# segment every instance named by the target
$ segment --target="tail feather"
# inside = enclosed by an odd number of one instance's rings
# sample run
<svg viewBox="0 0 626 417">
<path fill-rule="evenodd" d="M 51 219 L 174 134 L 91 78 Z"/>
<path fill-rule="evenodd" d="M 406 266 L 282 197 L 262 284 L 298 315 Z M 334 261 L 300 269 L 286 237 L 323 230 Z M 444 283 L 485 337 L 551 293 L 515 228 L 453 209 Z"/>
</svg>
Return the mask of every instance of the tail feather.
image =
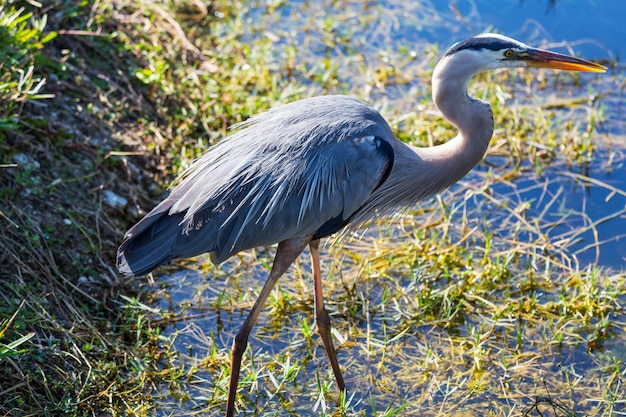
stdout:
<svg viewBox="0 0 626 417">
<path fill-rule="evenodd" d="M 139 276 L 147 274 L 162 264 L 176 257 L 173 251 L 177 238 L 181 231 L 179 224 L 184 216 L 180 214 L 168 215 L 165 211 L 155 215 L 147 217 L 141 221 L 126 234 L 125 239 L 119 248 L 117 254 L 117 268 L 123 274 L 129 276 Z"/>
</svg>

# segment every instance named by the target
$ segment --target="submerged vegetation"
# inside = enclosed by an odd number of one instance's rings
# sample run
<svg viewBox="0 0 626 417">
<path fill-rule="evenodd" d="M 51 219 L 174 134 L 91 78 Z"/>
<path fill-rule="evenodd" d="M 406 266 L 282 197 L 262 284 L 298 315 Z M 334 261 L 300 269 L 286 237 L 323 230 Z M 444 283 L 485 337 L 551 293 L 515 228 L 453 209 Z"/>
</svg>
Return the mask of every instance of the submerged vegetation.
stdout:
<svg viewBox="0 0 626 417">
<path fill-rule="evenodd" d="M 171 180 L 199 154 L 226 135 L 228 127 L 272 106 L 317 94 L 347 93 L 371 102 L 386 115 L 399 138 L 423 146 L 443 142 L 456 133 L 438 114 L 430 99 L 429 77 L 441 49 L 392 37 L 412 20 L 446 25 L 419 1 L 404 15 L 392 0 L 388 10 L 370 2 L 352 1 L 334 9 L 272 2 L 104 0 L 92 1 L 14 1 L 0 4 L 0 392 L 0 415 L 220 415 L 225 408 L 231 339 L 253 303 L 271 263 L 272 247 L 242 253 L 215 268 L 204 256 L 158 272 L 149 280 L 121 281 L 114 269 L 114 254 L 125 230 L 158 200 Z M 626 194 L 622 184 L 610 184 L 588 175 L 590 169 L 618 170 L 624 154 L 607 130 L 607 106 L 624 79 L 537 72 L 505 71 L 476 77 L 471 92 L 491 102 L 497 127 L 487 158 L 473 173 L 440 197 L 365 230 L 361 236 L 328 246 L 324 259 L 325 291 L 349 394 L 340 399 L 315 329 L 309 263 L 305 257 L 280 281 L 256 327 L 242 368 L 238 406 L 243 415 L 436 415 L 617 416 L 626 414 L 626 286 L 619 232 L 605 237 L 601 229 L 625 218 Z M 597 196 L 611 210 L 596 219 L 573 194 Z M 618 257 L 611 265 L 602 265 L 603 253 Z"/>
</svg>

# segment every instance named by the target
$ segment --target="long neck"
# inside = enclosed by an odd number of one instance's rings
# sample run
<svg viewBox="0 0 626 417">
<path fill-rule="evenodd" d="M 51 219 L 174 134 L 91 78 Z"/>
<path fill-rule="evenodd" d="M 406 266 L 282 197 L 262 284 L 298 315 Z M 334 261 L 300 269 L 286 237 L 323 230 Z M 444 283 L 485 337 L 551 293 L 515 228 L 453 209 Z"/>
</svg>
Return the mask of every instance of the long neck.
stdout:
<svg viewBox="0 0 626 417">
<path fill-rule="evenodd" d="M 463 73 L 455 73 L 454 66 L 442 60 L 435 69 L 433 76 L 433 95 L 435 103 L 448 121 L 458 128 L 459 134 L 453 139 L 441 145 L 425 148 L 416 147 L 405 144 L 396 139 L 390 141 L 394 149 L 395 155 L 393 166 L 388 178 L 372 195 L 354 220 L 354 224 L 395 210 L 399 207 L 412 205 L 421 199 L 432 195 L 452 185 L 473 168 L 481 159 L 485 153 L 493 133 L 493 116 L 488 104 L 469 97 L 466 90 L 469 79 L 473 74 L 470 70 Z"/>
<path fill-rule="evenodd" d="M 422 176 L 421 181 L 431 184 L 430 193 L 435 193 L 450 186 L 461 178 L 475 166 L 484 156 L 493 133 L 493 117 L 491 109 L 487 103 L 471 98 L 467 94 L 467 84 L 473 74 L 466 72 L 462 73 L 443 59 L 435 69 L 432 82 L 433 99 L 445 118 L 459 130 L 458 136 L 441 145 L 427 148 L 412 148 L 422 162 L 414 168 L 426 171 L 427 179 Z"/>
</svg>

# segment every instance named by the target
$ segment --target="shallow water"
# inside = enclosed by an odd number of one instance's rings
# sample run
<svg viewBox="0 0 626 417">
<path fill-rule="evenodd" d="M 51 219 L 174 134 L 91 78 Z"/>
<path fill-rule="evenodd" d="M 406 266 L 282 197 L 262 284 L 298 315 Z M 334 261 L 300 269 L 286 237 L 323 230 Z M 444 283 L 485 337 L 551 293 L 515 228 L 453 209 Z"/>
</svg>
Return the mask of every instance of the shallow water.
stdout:
<svg viewBox="0 0 626 417">
<path fill-rule="evenodd" d="M 350 52 L 339 46 L 331 48 L 323 39 L 309 38 L 311 33 L 298 31 L 296 25 L 309 18 L 331 26 L 333 33 L 340 37 L 342 33 L 353 32 L 355 48 L 369 61 L 376 62 L 382 51 L 409 49 L 420 51 L 429 43 L 438 44 L 441 51 L 460 39 L 485 31 L 500 32 L 535 46 L 551 48 L 608 64 L 615 61 L 623 51 L 626 28 L 621 17 L 626 16 L 626 2 L 600 2 L 595 0 L 535 1 L 506 0 L 495 2 L 487 0 L 425 1 L 410 2 L 388 0 L 381 2 L 342 2 L 345 7 L 332 10 L 316 7 L 316 3 L 305 1 L 289 2 L 276 10 L 268 17 L 263 6 L 250 11 L 251 22 L 261 26 L 269 19 L 271 31 L 280 37 L 305 46 L 302 53 L 322 60 L 326 55 L 346 56 L 345 67 L 340 68 L 341 76 L 348 81 L 360 78 L 359 68 L 350 64 Z M 591 163 L 567 165 L 564 160 L 536 176 L 531 166 L 526 175 L 515 182 L 516 190 L 507 189 L 509 185 L 495 185 L 494 192 L 506 194 L 514 192 L 518 201 L 533 201 L 531 213 L 543 213 L 556 220 L 567 215 L 563 225 L 550 228 L 550 237 L 560 236 L 571 239 L 571 254 L 584 266 L 594 263 L 619 270 L 626 267 L 626 221 L 624 216 L 626 181 L 626 110 L 623 92 L 626 81 L 619 67 L 604 75 L 582 74 L 580 86 L 568 85 L 557 90 L 544 89 L 536 94 L 521 90 L 511 102 L 534 106 L 557 100 L 578 99 L 594 94 L 601 98 L 599 104 L 606 119 L 595 127 L 595 155 Z M 384 92 L 373 90 L 369 95 L 371 99 L 384 98 L 401 114 L 412 110 L 410 97 L 427 95 L 422 85 L 410 83 L 388 86 Z M 572 120 L 581 109 L 557 109 L 564 120 Z M 344 23 L 333 26 L 326 20 L 334 14 L 340 14 Z M 545 199 L 556 195 L 559 204 L 552 203 L 551 210 L 545 213 Z M 567 231 L 586 226 L 588 231 L 575 237 Z M 470 182 L 473 175 L 487 168 L 483 162 L 465 179 Z M 582 125 L 587 117 L 581 113 Z"/>
<path fill-rule="evenodd" d="M 626 38 L 626 2 L 572 1 L 497 1 L 412 2 L 390 0 L 373 3 L 343 2 L 335 9 L 319 9 L 314 2 L 292 2 L 276 9 L 271 18 L 264 15 L 264 3 L 250 13 L 252 23 L 267 17 L 274 32 L 296 38 L 305 36 L 298 31 L 300 19 L 315 13 L 320 20 L 336 12 L 352 16 L 351 24 L 362 24 L 359 51 L 369 50 L 373 57 L 380 50 L 394 50 L 408 44 L 419 50 L 432 41 L 445 47 L 472 34 L 488 30 L 495 30 L 537 46 L 546 38 L 553 49 L 566 39 L 565 49 L 591 59 L 608 60 L 620 55 Z M 517 239 L 537 240 L 537 234 L 546 234 L 553 245 L 545 249 L 560 254 L 583 269 L 592 264 L 623 271 L 626 266 L 626 131 L 623 94 L 624 76 L 613 71 L 605 77 L 582 75 L 582 86 L 572 91 L 556 91 L 555 96 L 580 97 L 590 92 L 600 94 L 607 120 L 595 128 L 598 141 L 592 162 L 584 165 L 559 162 L 538 174 L 532 167 L 511 183 L 503 182 L 491 185 L 493 195 L 513 208 L 527 203 L 525 218 L 538 219 L 537 228 L 519 232 Z M 243 254 L 204 274 L 198 270 L 185 270 L 156 276 L 163 287 L 156 294 L 161 297 L 158 307 L 181 318 L 164 329 L 163 335 L 176 338 L 174 348 L 180 352 L 180 365 L 201 367 L 187 387 L 184 401 L 165 384 L 155 388 L 160 415 L 186 415 L 188 411 L 218 415 L 219 409 L 204 409 L 207 400 L 223 394 L 215 385 L 220 371 L 197 365 L 216 348 L 218 359 L 227 363 L 231 341 L 249 310 L 267 271 L 252 254 Z M 480 316 L 467 315 L 461 323 L 444 328 L 420 322 L 405 338 L 389 316 L 377 311 L 377 318 L 346 323 L 340 311 L 332 324 L 352 342 L 338 351 L 356 406 L 365 415 L 375 415 L 372 404 L 380 409 L 425 396 L 420 403 L 423 411 L 454 410 L 454 404 L 445 404 L 454 388 L 441 386 L 434 397 L 418 391 L 417 376 L 402 367 L 407 357 L 424 362 L 424 369 L 445 367 L 451 351 L 441 347 L 452 343 L 449 339 L 468 333 L 473 327 L 482 325 Z M 281 387 L 291 399 L 280 411 L 267 378 L 261 381 L 258 392 L 256 416 L 272 411 L 279 415 L 289 409 L 292 415 L 320 415 L 320 411 L 311 411 L 319 374 L 326 379 L 328 370 L 324 353 L 317 338 L 312 344 L 302 336 L 301 321 L 313 321 L 310 293 L 290 298 L 297 306 L 289 316 L 265 312 L 261 315 L 243 364 L 248 367 L 254 352 L 259 362 L 286 355 L 300 361 L 303 369 L 293 385 Z M 527 346 L 529 356 L 526 373 L 515 376 L 515 369 L 505 372 L 505 382 L 528 396 L 545 394 L 532 379 L 540 372 L 547 372 L 554 380 L 574 378 L 578 372 L 600 373 L 601 363 L 626 360 L 620 327 L 612 330 L 615 336 L 603 339 L 591 353 L 582 334 L 580 342 L 559 347 L 549 346 L 538 352 Z M 477 192 L 463 204 L 482 215 L 481 221 L 502 234 L 511 210 L 501 210 Z M 452 206 L 458 197 L 482 181 L 499 162 L 497 158 L 489 158 L 442 197 Z M 504 345 L 489 345 L 490 354 L 506 356 L 506 348 L 516 340 L 509 329 L 516 324 L 503 321 L 493 337 Z M 470 401 L 467 410 L 484 411 L 483 401 L 492 401 L 496 410 L 506 409 L 509 399 L 487 389 L 474 410 Z M 310 282 L 292 273 L 282 279 L 291 282 L 280 291 L 310 291 Z M 383 287 L 366 282 L 360 289 L 374 306 L 385 296 Z M 387 331 L 400 337 L 383 349 L 370 348 L 373 339 L 362 335 L 374 333 L 375 339 L 388 340 Z M 321 40 L 309 41 L 307 52 L 325 57 L 329 50 Z M 374 387 L 383 374 L 396 375 L 388 392 Z M 247 300 L 234 308 L 220 308 L 221 297 Z M 402 288 L 409 288 L 414 277 L 398 276 Z M 558 288 L 539 295 L 558 301 Z M 382 27 L 394 34 L 391 39 L 376 35 Z M 378 16 L 360 23 L 361 13 Z M 543 97 L 521 98 L 537 105 Z M 388 89 L 387 94 L 399 93 L 403 86 Z M 256 369 L 252 366 L 242 371 L 242 378 Z M 383 368 L 377 368 L 380 359 L 389 356 Z M 271 262 L 267 252 L 259 253 L 264 261 Z M 527 324 L 526 332 L 532 333 L 534 324 Z M 427 355 L 433 355 L 433 362 L 427 364 Z M 451 367 L 449 381 L 455 381 Z M 611 357 L 603 362 L 599 355 Z"/>
<path fill-rule="evenodd" d="M 440 31 L 432 41 L 445 42 L 454 42 L 456 38 L 463 38 L 470 29 L 477 32 L 494 30 L 531 44 L 547 41 L 553 44 L 563 43 L 569 45 L 576 53 L 589 58 L 616 57 L 623 56 L 626 51 L 623 41 L 626 37 L 626 28 L 621 17 L 626 16 L 626 2 L 609 2 L 593 0 L 560 0 L 552 1 L 530 0 L 503 0 L 495 2 L 488 0 L 459 0 L 457 1 L 432 1 L 432 5 L 449 21 L 455 20 L 457 24 L 450 25 L 450 34 Z M 439 37 L 440 34 L 451 38 Z"/>
</svg>

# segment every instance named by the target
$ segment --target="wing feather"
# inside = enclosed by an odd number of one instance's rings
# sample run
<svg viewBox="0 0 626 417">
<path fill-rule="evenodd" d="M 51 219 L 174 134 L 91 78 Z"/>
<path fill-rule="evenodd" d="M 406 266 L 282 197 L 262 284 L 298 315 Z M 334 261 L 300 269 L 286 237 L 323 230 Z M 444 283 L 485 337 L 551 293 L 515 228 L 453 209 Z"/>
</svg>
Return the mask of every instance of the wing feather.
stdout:
<svg viewBox="0 0 626 417">
<path fill-rule="evenodd" d="M 357 100 L 342 96 L 326 96 L 304 100 L 274 109 L 253 117 L 228 139 L 215 146 L 195 163 L 183 176 L 168 198 L 129 231 L 121 248 L 128 270 L 133 271 L 133 261 L 144 265 L 143 272 L 157 261 L 133 260 L 132 252 L 142 253 L 140 246 L 151 240 L 137 236 L 148 232 L 154 242 L 163 242 L 160 259 L 194 256 L 209 251 L 216 264 L 244 249 L 271 244 L 311 233 L 321 237 L 336 231 L 349 221 L 386 177 L 393 162 L 393 151 L 385 139 L 393 136 L 387 124 L 377 111 Z M 158 253 L 158 243 L 152 243 L 149 253 Z M 132 239 L 143 243 L 133 246 Z"/>
</svg>

